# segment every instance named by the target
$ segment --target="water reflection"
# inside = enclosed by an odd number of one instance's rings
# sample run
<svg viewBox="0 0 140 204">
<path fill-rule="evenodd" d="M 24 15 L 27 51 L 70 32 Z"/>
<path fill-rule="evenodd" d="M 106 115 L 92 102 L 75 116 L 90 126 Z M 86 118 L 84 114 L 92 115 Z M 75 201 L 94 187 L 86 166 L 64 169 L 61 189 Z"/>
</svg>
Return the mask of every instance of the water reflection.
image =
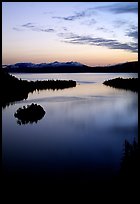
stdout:
<svg viewBox="0 0 140 204">
<path fill-rule="evenodd" d="M 132 144 L 126 140 L 124 142 L 124 149 L 122 159 L 120 171 L 120 175 L 121 177 L 124 181 L 126 180 L 131 181 L 129 180 L 137 181 L 134 179 L 137 179 L 139 174 L 138 172 L 139 168 L 138 163 L 139 165 L 139 149 L 140 151 L 138 143 L 134 137 L 134 140 Z"/>
<path fill-rule="evenodd" d="M 17 175 L 25 175 L 31 177 L 36 175 L 43 181 L 49 185 L 60 187 L 59 184 L 63 182 L 65 183 L 67 188 L 70 183 L 75 183 L 75 188 L 80 186 L 84 189 L 89 188 L 93 189 L 93 187 L 98 185 L 99 181 L 105 181 L 105 183 L 111 181 L 115 176 L 119 174 L 122 155 L 122 148 L 125 140 L 132 143 L 135 135 L 137 138 L 138 132 L 138 94 L 128 91 L 120 90 L 107 87 L 99 83 L 91 84 L 82 84 L 78 85 L 74 88 L 55 92 L 51 91 L 41 91 L 30 94 L 27 100 L 16 103 L 3 110 L 2 120 L 3 150 L 3 167 L 5 174 L 13 173 Z M 24 125 L 18 126 L 14 118 L 14 114 L 18 108 L 31 103 L 32 102 L 37 102 L 37 100 L 47 113 L 37 124 L 33 123 L 32 125 Z"/>
<path fill-rule="evenodd" d="M 132 193 L 134 193 L 135 197 L 133 198 L 136 198 L 136 193 L 138 192 L 138 188 L 139 170 L 140 172 L 139 163 L 140 157 L 139 150 L 140 152 L 140 147 L 137 141 L 136 142 L 136 138 L 133 138 L 135 139 L 131 142 L 129 142 L 126 138 L 123 144 L 123 151 L 121 159 L 121 164 L 119 173 L 115 182 L 116 185 L 119 186 L 119 190 L 121 190 L 124 194 L 124 192 L 128 192 L 127 193 L 126 197 L 127 196 L 129 191 L 132 196 Z"/>
<path fill-rule="evenodd" d="M 104 99 L 97 98 L 92 100 L 80 100 L 59 102 L 49 102 L 43 106 L 47 112 L 47 120 L 45 116 L 36 127 L 35 125 L 29 126 L 22 126 L 19 128 L 13 123 L 12 127 L 8 131 L 6 123 L 3 129 L 3 136 L 4 153 L 5 159 L 12 162 L 20 172 L 24 169 L 32 169 L 40 171 L 44 171 L 50 168 L 56 171 L 59 170 L 72 168 L 76 169 L 79 165 L 79 170 L 84 167 L 87 168 L 92 166 L 92 170 L 96 169 L 100 170 L 107 168 L 113 168 L 113 175 L 119 167 L 119 164 L 121 155 L 122 143 L 126 137 L 130 142 L 133 138 L 133 135 L 137 133 L 137 109 L 133 108 L 135 99 L 131 98 L 126 102 L 125 98 L 120 100 L 116 98 L 109 99 L 105 97 Z M 103 176 L 105 176 L 105 172 L 109 176 L 105 170 Z M 12 143 L 10 138 L 12 134 Z M 8 118 L 12 121 L 12 119 Z"/>
</svg>

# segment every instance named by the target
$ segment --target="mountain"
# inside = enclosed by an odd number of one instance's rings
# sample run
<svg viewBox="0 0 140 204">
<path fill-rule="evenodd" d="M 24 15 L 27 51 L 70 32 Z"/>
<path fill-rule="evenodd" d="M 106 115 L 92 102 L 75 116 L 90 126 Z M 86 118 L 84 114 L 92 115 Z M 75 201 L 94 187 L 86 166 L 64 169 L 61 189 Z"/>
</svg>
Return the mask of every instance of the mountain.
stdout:
<svg viewBox="0 0 140 204">
<path fill-rule="evenodd" d="M 85 72 L 90 73 L 120 73 L 138 73 L 138 61 L 128 62 L 120 64 L 108 66 L 102 66 L 90 67 L 80 63 L 76 62 L 60 62 L 54 61 L 56 62 L 48 63 L 42 63 L 38 64 L 30 63 L 17 63 L 12 65 L 8 65 L 4 68 L 7 72 L 14 73 L 87 73 Z"/>
</svg>

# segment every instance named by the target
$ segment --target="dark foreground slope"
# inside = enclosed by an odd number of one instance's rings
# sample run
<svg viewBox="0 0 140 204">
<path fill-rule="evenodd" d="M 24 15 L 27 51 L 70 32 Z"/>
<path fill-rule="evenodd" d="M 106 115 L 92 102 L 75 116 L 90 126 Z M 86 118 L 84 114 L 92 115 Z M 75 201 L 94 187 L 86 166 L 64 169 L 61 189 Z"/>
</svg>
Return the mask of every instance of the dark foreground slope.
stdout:
<svg viewBox="0 0 140 204">
<path fill-rule="evenodd" d="M 76 82 L 71 80 L 68 81 L 64 80 L 58 80 L 36 81 L 30 81 L 30 82 L 26 80 L 20 80 L 13 76 L 7 73 L 2 69 L 0 69 L 0 73 L 1 89 L 1 103 L 2 107 L 4 107 L 9 104 L 8 103 L 25 99 L 27 99 L 28 95 L 29 92 L 33 92 L 34 90 L 51 89 L 62 89 L 76 86 Z"/>
</svg>

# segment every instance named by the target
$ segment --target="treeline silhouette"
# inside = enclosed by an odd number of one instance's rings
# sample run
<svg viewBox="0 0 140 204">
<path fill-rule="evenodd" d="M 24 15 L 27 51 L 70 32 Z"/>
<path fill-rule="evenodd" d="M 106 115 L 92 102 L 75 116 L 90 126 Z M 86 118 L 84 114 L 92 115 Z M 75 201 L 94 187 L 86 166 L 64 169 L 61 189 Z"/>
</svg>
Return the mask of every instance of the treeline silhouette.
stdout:
<svg viewBox="0 0 140 204">
<path fill-rule="evenodd" d="M 117 78 L 108 80 L 104 82 L 103 83 L 103 84 L 114 87 L 115 88 L 119 88 L 133 91 L 138 92 L 138 86 L 139 88 L 138 83 L 138 78 L 130 78 L 124 79 L 119 77 Z"/>
<path fill-rule="evenodd" d="M 45 113 L 44 109 L 39 105 L 32 103 L 31 105 L 27 105 L 27 107 L 23 106 L 23 108 L 19 108 L 14 115 L 17 119 L 18 118 L 17 122 L 19 125 L 24 124 L 36 122 L 44 117 Z"/>
<path fill-rule="evenodd" d="M 9 74 L 3 69 L 0 69 L 0 78 L 2 87 L 1 90 L 2 91 L 1 102 L 2 107 L 4 107 L 10 103 L 16 101 L 27 99 L 29 91 L 30 92 L 32 92 L 36 90 L 51 89 L 55 90 L 68 88 L 77 86 L 76 85 L 76 81 L 70 80 L 55 80 L 37 81 L 30 81 L 18 79 L 16 77 Z"/>
</svg>

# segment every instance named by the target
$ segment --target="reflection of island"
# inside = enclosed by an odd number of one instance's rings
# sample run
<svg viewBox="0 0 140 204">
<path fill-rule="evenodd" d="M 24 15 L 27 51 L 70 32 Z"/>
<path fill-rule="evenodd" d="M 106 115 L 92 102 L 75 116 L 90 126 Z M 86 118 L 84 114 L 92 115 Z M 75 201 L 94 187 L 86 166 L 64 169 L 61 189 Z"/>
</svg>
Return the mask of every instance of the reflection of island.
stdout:
<svg viewBox="0 0 140 204">
<path fill-rule="evenodd" d="M 42 119 L 45 114 L 45 112 L 43 108 L 39 105 L 35 104 L 32 103 L 31 105 L 27 105 L 27 109 L 24 105 L 23 108 L 19 108 L 15 114 L 14 115 L 17 119 L 18 117 L 18 121 L 17 122 L 19 125 L 24 124 L 36 122 L 36 124 L 38 120 Z"/>
<path fill-rule="evenodd" d="M 105 81 L 103 84 L 114 87 L 115 88 L 119 88 L 133 91 L 138 92 L 138 78 L 129 78 L 125 79 L 118 77 L 120 78 L 117 78 Z"/>
<path fill-rule="evenodd" d="M 35 90 L 52 89 L 54 90 L 67 88 L 74 87 L 76 86 L 76 82 L 71 80 L 68 81 L 64 80 L 56 80 L 38 81 L 30 81 L 30 82 L 26 80 L 20 80 L 4 71 L 3 69 L 0 69 L 0 77 L 2 88 L 2 94 L 1 99 L 2 107 L 4 107 L 10 103 L 16 101 L 27 99 L 28 95 L 29 92 L 33 92 Z"/>
</svg>

